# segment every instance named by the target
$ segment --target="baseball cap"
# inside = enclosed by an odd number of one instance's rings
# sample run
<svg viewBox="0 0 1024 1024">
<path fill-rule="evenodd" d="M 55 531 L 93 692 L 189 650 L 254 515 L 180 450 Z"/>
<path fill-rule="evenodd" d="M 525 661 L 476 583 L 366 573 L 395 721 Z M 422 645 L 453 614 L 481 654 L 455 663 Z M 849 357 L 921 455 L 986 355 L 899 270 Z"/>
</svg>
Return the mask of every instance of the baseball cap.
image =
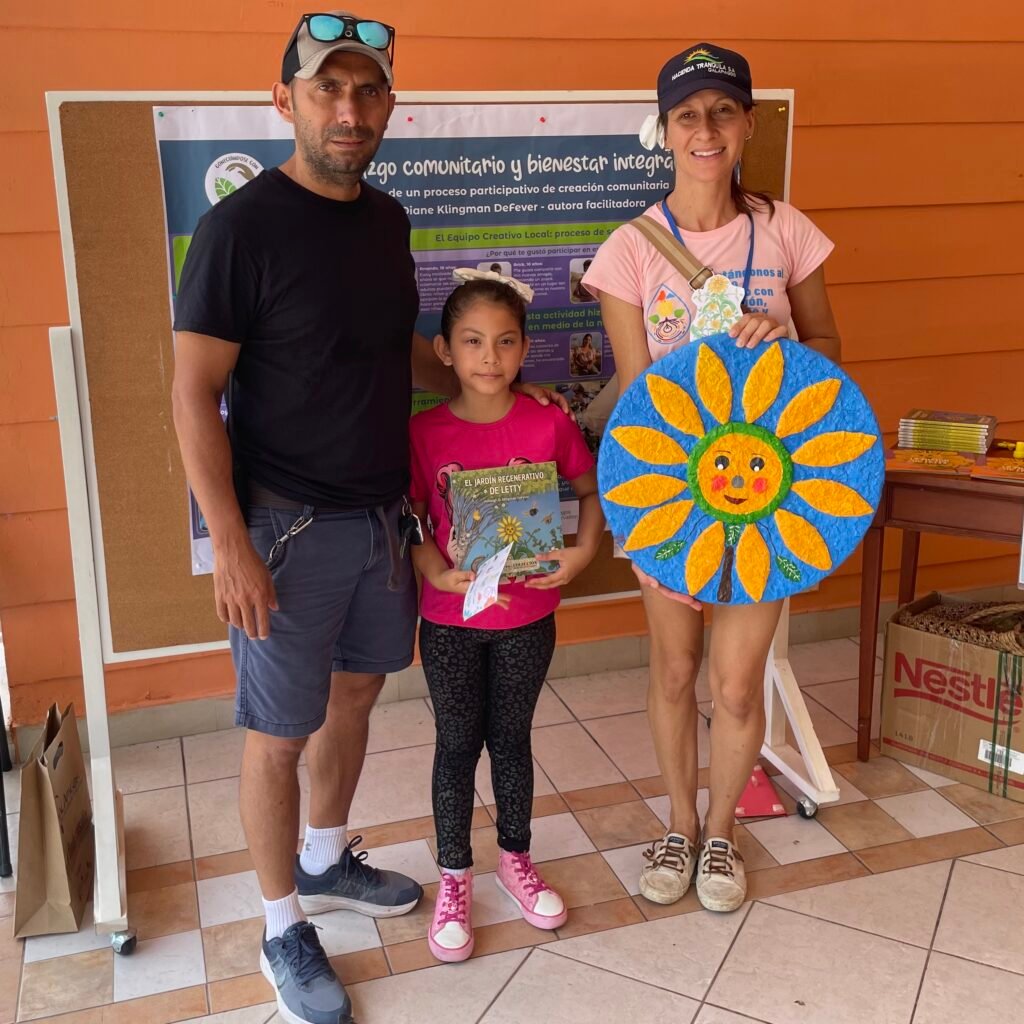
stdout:
<svg viewBox="0 0 1024 1024">
<path fill-rule="evenodd" d="M 359 53 L 375 61 L 384 73 L 389 86 L 393 86 L 393 72 L 391 58 L 395 30 L 385 24 L 344 11 L 330 11 L 323 14 L 304 14 L 289 40 L 282 62 L 282 82 L 288 84 L 293 78 L 312 79 L 329 55 L 338 51 Z M 381 47 L 376 44 L 378 38 L 385 44 Z M 370 45 L 362 39 L 369 39 L 375 45 Z"/>
<path fill-rule="evenodd" d="M 717 89 L 731 96 L 746 106 L 753 106 L 751 74 L 748 62 L 741 54 L 707 43 L 699 43 L 670 58 L 660 71 L 657 84 L 659 112 L 665 114 L 689 96 L 704 89 Z"/>
</svg>

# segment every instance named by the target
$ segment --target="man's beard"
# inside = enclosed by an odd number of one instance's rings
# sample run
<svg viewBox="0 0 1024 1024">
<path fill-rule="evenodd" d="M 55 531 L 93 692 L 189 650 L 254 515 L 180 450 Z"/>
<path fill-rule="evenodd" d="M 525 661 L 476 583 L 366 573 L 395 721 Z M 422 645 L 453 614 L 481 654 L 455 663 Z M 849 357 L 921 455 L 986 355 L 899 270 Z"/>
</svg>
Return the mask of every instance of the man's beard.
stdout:
<svg viewBox="0 0 1024 1024">
<path fill-rule="evenodd" d="M 349 187 L 359 183 L 379 147 L 380 140 L 369 128 L 355 129 L 345 126 L 337 126 L 326 130 L 318 137 L 310 122 L 299 116 L 295 116 L 296 142 L 304 161 L 315 179 L 324 184 Z M 331 140 L 339 138 L 369 141 L 371 145 L 354 153 L 339 151 L 330 145 Z"/>
</svg>

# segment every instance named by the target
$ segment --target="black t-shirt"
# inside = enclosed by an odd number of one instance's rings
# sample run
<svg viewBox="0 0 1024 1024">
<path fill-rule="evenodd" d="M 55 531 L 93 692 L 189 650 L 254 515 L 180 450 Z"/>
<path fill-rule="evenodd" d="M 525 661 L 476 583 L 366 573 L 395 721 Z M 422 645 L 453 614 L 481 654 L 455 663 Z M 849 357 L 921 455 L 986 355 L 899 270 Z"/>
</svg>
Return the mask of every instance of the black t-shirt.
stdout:
<svg viewBox="0 0 1024 1024">
<path fill-rule="evenodd" d="M 276 168 L 267 170 L 237 192 L 226 197 L 200 219 L 187 255 L 178 291 L 174 329 L 216 337 L 241 346 L 231 389 L 230 415 L 233 456 L 248 478 L 285 498 L 352 510 L 387 503 L 402 495 L 409 484 L 408 425 L 411 395 L 411 340 L 419 305 L 409 240 L 410 222 L 398 201 L 364 183 L 356 201 L 336 201 L 307 190 Z"/>
</svg>

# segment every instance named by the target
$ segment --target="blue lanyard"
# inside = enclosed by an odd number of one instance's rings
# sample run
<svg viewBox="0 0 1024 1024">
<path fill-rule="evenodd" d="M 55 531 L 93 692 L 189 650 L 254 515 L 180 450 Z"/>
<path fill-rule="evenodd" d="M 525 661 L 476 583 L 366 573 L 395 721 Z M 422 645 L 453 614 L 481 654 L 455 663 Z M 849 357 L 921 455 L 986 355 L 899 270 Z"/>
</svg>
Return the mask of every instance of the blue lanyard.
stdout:
<svg viewBox="0 0 1024 1024">
<path fill-rule="evenodd" d="M 748 254 L 743 281 L 744 299 L 741 307 L 744 313 L 749 312 L 748 302 L 754 250 L 755 228 L 752 215 L 748 212 L 747 216 L 749 221 L 750 231 Z M 667 199 L 661 202 L 662 211 L 673 234 L 680 244 L 686 247 L 677 224 L 667 204 Z"/>
</svg>

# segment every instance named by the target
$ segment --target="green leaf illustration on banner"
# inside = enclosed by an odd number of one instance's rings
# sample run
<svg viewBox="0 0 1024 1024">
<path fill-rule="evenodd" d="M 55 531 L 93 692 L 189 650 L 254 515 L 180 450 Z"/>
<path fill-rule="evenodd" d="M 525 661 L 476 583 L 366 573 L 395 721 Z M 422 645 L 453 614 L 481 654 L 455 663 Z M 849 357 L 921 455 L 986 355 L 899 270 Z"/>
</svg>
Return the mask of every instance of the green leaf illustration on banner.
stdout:
<svg viewBox="0 0 1024 1024">
<path fill-rule="evenodd" d="M 799 567 L 792 560 L 777 555 L 775 559 L 776 564 L 782 574 L 789 580 L 796 583 L 801 582 L 802 576 Z"/>
<path fill-rule="evenodd" d="M 227 178 L 220 177 L 215 180 L 215 193 L 220 200 L 231 193 L 237 191 L 237 187 Z"/>
<path fill-rule="evenodd" d="M 665 561 L 679 554 L 685 546 L 685 542 L 677 540 L 668 542 L 659 547 L 654 556 L 656 560 Z"/>
<path fill-rule="evenodd" d="M 733 523 L 728 523 L 726 526 L 726 542 L 727 546 L 734 547 L 739 541 L 743 531 L 743 524 Z"/>
</svg>

